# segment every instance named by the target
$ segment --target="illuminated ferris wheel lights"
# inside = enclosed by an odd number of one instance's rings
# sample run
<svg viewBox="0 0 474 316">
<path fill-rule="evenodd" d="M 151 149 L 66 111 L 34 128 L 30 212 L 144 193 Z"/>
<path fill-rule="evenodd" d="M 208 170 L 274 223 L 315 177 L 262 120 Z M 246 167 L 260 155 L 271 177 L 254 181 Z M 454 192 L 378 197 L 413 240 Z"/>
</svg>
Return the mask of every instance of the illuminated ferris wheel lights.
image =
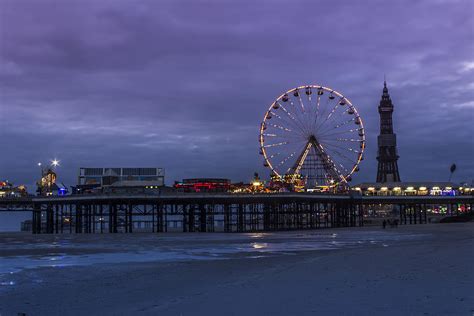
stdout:
<svg viewBox="0 0 474 316">
<path fill-rule="evenodd" d="M 340 93 L 329 88 L 319 85 L 306 85 L 289 90 L 276 99 L 270 106 L 265 115 L 260 130 L 260 154 L 264 156 L 264 166 L 270 168 L 273 175 L 300 187 L 333 186 L 350 180 L 350 175 L 358 169 L 358 164 L 362 160 L 360 155 L 365 147 L 365 135 L 361 118 L 349 100 Z M 347 129 L 347 125 L 353 121 L 358 128 Z M 301 89 L 305 91 L 307 98 L 302 98 L 300 94 Z M 316 90 L 317 98 L 311 99 L 312 91 Z M 323 101 L 324 93 L 327 92 L 327 98 Z M 271 125 L 266 122 L 273 117 Z M 347 114 L 351 115 L 351 119 L 347 119 Z M 282 101 L 289 104 L 283 105 Z"/>
</svg>

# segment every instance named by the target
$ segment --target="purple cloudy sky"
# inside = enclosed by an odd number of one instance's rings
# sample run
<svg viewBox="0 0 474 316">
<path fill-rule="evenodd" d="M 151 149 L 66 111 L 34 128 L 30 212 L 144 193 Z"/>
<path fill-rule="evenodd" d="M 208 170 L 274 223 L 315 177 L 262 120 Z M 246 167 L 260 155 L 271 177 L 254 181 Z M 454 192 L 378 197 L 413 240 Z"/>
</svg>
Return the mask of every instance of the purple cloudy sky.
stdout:
<svg viewBox="0 0 474 316">
<path fill-rule="evenodd" d="M 0 0 L 0 103 L 1 131 L 0 178 L 6 178 L 16 183 L 33 183 L 39 171 L 35 163 L 56 157 L 61 160 L 60 177 L 67 184 L 74 184 L 79 166 L 156 166 L 166 168 L 167 183 L 184 177 L 213 176 L 248 181 L 255 170 L 268 177 L 258 153 L 257 137 L 259 124 L 271 101 L 286 89 L 309 83 L 326 85 L 343 93 L 355 104 L 364 119 L 368 136 L 367 153 L 355 182 L 375 180 L 378 119 L 377 107 L 382 90 L 384 73 L 395 105 L 394 123 L 398 138 L 402 180 L 448 180 L 450 163 L 457 162 L 458 168 L 454 181 L 471 181 L 474 177 L 473 115 L 474 109 L 474 2 L 470 0 L 334 1 L 183 1 L 15 0 Z"/>
</svg>

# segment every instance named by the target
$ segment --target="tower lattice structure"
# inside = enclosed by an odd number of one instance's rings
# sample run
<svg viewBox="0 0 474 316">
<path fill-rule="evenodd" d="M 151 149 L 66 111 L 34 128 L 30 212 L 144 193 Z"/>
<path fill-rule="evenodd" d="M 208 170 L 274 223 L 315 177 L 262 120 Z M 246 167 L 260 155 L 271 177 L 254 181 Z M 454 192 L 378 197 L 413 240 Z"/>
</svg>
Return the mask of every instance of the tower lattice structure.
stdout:
<svg viewBox="0 0 474 316">
<path fill-rule="evenodd" d="M 378 137 L 378 153 L 377 157 L 378 163 L 377 177 L 376 182 L 382 183 L 385 182 L 401 182 L 397 162 L 399 157 L 397 153 L 396 135 L 393 131 L 393 125 L 392 116 L 394 108 L 392 101 L 388 92 L 386 81 L 384 81 L 384 85 L 382 97 L 378 109 L 380 116 L 380 133 Z"/>
</svg>

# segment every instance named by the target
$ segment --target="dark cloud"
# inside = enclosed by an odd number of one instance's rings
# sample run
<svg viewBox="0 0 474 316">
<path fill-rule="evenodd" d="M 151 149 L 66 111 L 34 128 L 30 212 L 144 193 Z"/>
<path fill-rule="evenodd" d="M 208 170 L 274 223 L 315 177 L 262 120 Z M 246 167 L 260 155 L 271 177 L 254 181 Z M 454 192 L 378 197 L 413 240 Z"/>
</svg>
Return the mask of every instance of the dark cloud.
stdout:
<svg viewBox="0 0 474 316">
<path fill-rule="evenodd" d="M 17 182 L 33 183 L 37 173 L 36 162 L 56 157 L 62 159 L 61 176 L 65 183 L 74 183 L 78 166 L 127 165 L 145 165 L 166 167 L 168 182 L 187 176 L 220 176 L 247 181 L 255 170 L 267 175 L 257 150 L 258 125 L 268 105 L 284 90 L 306 83 L 319 83 L 338 89 L 352 100 L 364 119 L 368 135 L 367 156 L 355 181 L 373 180 L 375 176 L 376 136 L 378 132 L 377 106 L 385 73 L 395 105 L 395 127 L 398 134 L 401 174 L 404 180 L 422 179 L 445 180 L 447 170 L 453 161 L 459 165 L 457 180 L 472 180 L 474 176 L 473 150 L 474 68 L 474 31 L 473 5 L 471 1 L 403 1 L 391 2 L 369 1 L 145 1 L 0 1 L 0 103 L 2 154 L 0 160 L 1 176 Z"/>
</svg>

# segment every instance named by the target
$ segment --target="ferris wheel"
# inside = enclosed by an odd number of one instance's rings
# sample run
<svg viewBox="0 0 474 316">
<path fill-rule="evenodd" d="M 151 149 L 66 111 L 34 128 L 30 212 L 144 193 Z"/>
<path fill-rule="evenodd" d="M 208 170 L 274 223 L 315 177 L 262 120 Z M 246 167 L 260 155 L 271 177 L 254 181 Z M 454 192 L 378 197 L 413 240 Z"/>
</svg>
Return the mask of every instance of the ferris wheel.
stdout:
<svg viewBox="0 0 474 316">
<path fill-rule="evenodd" d="M 339 184 L 347 184 L 351 179 L 353 173 L 358 171 L 365 147 L 365 134 L 362 120 L 355 107 L 347 98 L 337 91 L 330 88 L 318 85 L 306 85 L 289 90 L 278 97 L 270 106 L 265 115 L 260 127 L 259 141 L 260 145 L 260 153 L 264 158 L 264 166 L 270 168 L 273 176 L 285 182 L 294 183 L 298 181 L 303 181 L 306 188 L 313 188 L 321 186 L 333 187 Z"/>
</svg>

